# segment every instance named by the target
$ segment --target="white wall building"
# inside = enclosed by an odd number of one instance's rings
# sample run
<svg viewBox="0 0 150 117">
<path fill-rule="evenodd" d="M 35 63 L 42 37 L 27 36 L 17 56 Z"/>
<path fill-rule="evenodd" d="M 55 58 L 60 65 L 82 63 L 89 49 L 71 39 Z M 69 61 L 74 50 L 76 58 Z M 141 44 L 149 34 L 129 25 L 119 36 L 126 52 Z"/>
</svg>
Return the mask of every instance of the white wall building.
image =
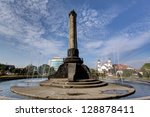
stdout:
<svg viewBox="0 0 150 117">
<path fill-rule="evenodd" d="M 98 59 L 97 65 L 97 69 L 99 73 L 109 72 L 109 70 L 113 68 L 112 61 L 110 59 L 106 62 L 104 62 L 104 63 L 99 60 Z"/>
</svg>

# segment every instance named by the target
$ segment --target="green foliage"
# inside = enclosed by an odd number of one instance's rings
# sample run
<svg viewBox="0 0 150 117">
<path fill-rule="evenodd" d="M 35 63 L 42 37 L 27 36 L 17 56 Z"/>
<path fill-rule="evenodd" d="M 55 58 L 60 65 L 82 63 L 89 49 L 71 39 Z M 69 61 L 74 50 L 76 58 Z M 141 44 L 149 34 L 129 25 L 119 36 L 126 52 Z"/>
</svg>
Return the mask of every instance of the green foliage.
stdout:
<svg viewBox="0 0 150 117">
<path fill-rule="evenodd" d="M 141 71 L 143 72 L 143 77 L 150 78 L 150 63 L 146 63 L 141 67 Z"/>
<path fill-rule="evenodd" d="M 49 75 L 51 75 L 55 73 L 56 72 L 54 68 L 55 67 L 50 67 L 49 71 Z"/>
<path fill-rule="evenodd" d="M 142 68 L 147 69 L 149 69 L 150 71 L 150 63 L 145 63 L 142 67 Z"/>
<path fill-rule="evenodd" d="M 150 70 L 150 63 L 145 63 L 142 67 L 141 69 Z"/>
<path fill-rule="evenodd" d="M 150 76 L 150 71 L 145 71 L 144 73 L 143 71 L 143 76 L 149 78 Z"/>
<path fill-rule="evenodd" d="M 130 70 L 126 69 L 124 70 L 123 71 L 123 75 L 124 77 L 128 77 L 132 76 L 133 72 L 134 73 L 136 72 L 134 70 Z"/>
<path fill-rule="evenodd" d="M 31 64 L 25 67 L 25 68 L 27 71 L 27 75 L 36 75 L 37 73 L 37 67 Z"/>
<path fill-rule="evenodd" d="M 48 66 L 50 65 L 44 64 L 38 67 L 38 73 L 41 75 L 48 75 L 46 76 L 54 74 L 56 72 L 53 67 Z"/>
<path fill-rule="evenodd" d="M 12 73 L 16 74 L 17 75 L 27 75 L 28 70 L 25 68 L 17 68 L 13 69 Z"/>
<path fill-rule="evenodd" d="M 46 64 L 44 64 L 38 67 L 38 73 L 42 75 L 44 74 L 48 74 L 50 66 Z"/>
<path fill-rule="evenodd" d="M 144 69 L 140 70 L 143 72 L 143 77 L 150 78 L 150 70 Z"/>
<path fill-rule="evenodd" d="M 98 78 L 99 76 L 99 75 L 98 71 L 94 69 L 90 69 L 90 73 L 92 78 Z"/>
<path fill-rule="evenodd" d="M 6 65 L 2 64 L 0 64 L 0 71 L 6 71 L 7 69 Z"/>
<path fill-rule="evenodd" d="M 6 65 L 2 64 L 0 64 L 0 75 L 6 75 L 7 72 L 12 73 L 15 75 L 33 75 L 31 76 L 36 75 L 43 75 L 47 76 L 55 73 L 56 72 L 53 67 L 48 66 L 50 65 L 45 64 L 41 65 L 42 66 L 37 67 L 31 64 L 26 66 L 25 68 L 17 68 L 13 67 L 15 68 L 11 67 L 10 68 Z"/>
<path fill-rule="evenodd" d="M 14 68 L 9 67 L 9 65 L 1 64 L 0 65 L 0 75 L 5 75 L 7 71 L 8 72 L 11 72 Z"/>
</svg>

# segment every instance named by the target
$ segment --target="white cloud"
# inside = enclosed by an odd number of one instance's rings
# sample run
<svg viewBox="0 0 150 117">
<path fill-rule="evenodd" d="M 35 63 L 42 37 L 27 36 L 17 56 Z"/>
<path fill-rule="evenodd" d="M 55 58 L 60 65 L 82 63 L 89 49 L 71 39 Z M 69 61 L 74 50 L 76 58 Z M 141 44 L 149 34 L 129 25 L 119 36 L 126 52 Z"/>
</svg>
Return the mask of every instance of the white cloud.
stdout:
<svg viewBox="0 0 150 117">
<path fill-rule="evenodd" d="M 131 66 L 136 68 L 140 68 L 144 63 L 148 61 L 148 58 L 145 59 L 144 55 L 143 58 L 141 55 L 144 53 L 140 53 L 139 50 L 141 48 L 146 44 L 150 43 L 150 32 L 144 32 L 132 37 L 126 37 L 126 35 L 123 35 L 115 36 L 107 40 L 101 40 L 93 42 L 86 43 L 81 49 L 82 53 L 83 53 L 82 56 L 92 57 L 92 62 L 91 59 L 87 65 L 94 66 L 96 63 L 96 59 L 103 59 L 107 60 L 108 58 L 113 57 L 111 58 L 114 62 L 118 62 L 123 64 L 127 64 Z M 121 56 L 125 54 L 127 56 L 123 56 L 123 59 Z M 131 53 L 134 55 L 128 54 Z M 136 53 L 132 53 L 133 52 L 137 52 Z M 139 57 L 140 55 L 140 59 Z M 87 57 L 86 59 L 88 59 Z M 94 60 L 95 62 L 93 62 Z M 144 59 L 141 59 L 142 58 Z"/>
<path fill-rule="evenodd" d="M 44 0 L 13 0 L 3 0 L 5 1 L 0 1 L 0 35 L 5 36 L 5 38 L 3 38 L 8 40 L 6 41 L 17 41 L 20 45 L 17 46 L 22 47 L 21 49 L 26 49 L 30 48 L 32 50 L 39 51 L 43 53 L 41 54 L 48 55 L 53 55 L 57 53 L 62 53 L 64 44 L 61 39 L 57 41 L 51 36 L 50 35 L 48 39 L 43 38 L 43 35 L 47 33 L 52 33 L 55 35 L 61 36 L 65 36 L 65 33 L 62 31 L 66 28 L 64 27 L 63 27 L 65 23 L 64 22 L 63 11 L 64 13 L 62 6 L 58 4 L 58 0 L 57 2 L 53 0 L 52 1 Z M 42 19 L 43 21 L 46 24 L 42 24 Z M 48 26 L 48 31 L 44 28 L 47 28 Z"/>
<path fill-rule="evenodd" d="M 141 47 L 145 44 L 150 43 L 149 38 L 150 40 L 150 34 L 149 32 L 145 32 L 145 33 L 140 34 L 136 36 L 133 38 L 127 38 L 122 35 L 120 36 L 114 37 L 109 40 L 103 43 L 106 43 L 103 45 L 105 45 L 101 50 L 101 54 L 103 55 L 107 55 L 115 53 L 113 52 L 117 53 L 120 52 L 118 53 L 123 53 L 132 51 Z"/>
<path fill-rule="evenodd" d="M 133 67 L 137 69 L 140 69 L 145 63 L 149 63 L 150 61 L 148 58 L 144 58 L 142 59 L 137 59 L 125 61 L 124 63 Z"/>
<path fill-rule="evenodd" d="M 43 55 L 47 55 L 52 56 L 57 54 L 61 55 L 65 55 L 66 50 L 64 50 L 66 46 L 66 40 L 68 40 L 68 9 L 66 8 L 64 3 L 58 0 L 0 0 L 0 36 L 4 36 L 6 41 L 18 43 L 17 47 L 23 49 L 30 51 L 30 50 L 38 52 L 42 52 Z M 130 25 L 126 28 L 115 33 L 111 35 L 108 28 L 111 23 L 117 18 L 118 18 L 120 14 L 125 13 L 123 12 L 129 8 L 122 8 L 118 6 L 113 6 L 109 8 L 101 9 L 95 9 L 90 6 L 92 5 L 83 5 L 77 11 L 77 21 L 78 35 L 79 45 L 83 45 L 80 51 L 86 56 L 91 57 L 104 56 L 102 57 L 108 56 L 114 53 L 127 53 L 134 50 L 138 49 L 145 45 L 145 44 L 150 43 L 149 38 L 150 40 L 150 28 L 149 15 L 144 15 L 146 16 L 145 20 L 138 20 Z M 133 7 L 132 6 L 127 7 Z M 16 44 L 13 45 L 16 46 Z"/>
<path fill-rule="evenodd" d="M 81 41 L 82 45 L 81 51 L 83 52 L 85 56 L 89 56 L 87 55 L 93 56 L 93 59 L 99 57 L 107 58 L 114 55 L 119 54 L 118 56 L 125 54 L 128 56 L 127 52 L 128 53 L 133 51 L 137 51 L 145 45 L 149 43 L 150 43 L 150 28 L 149 15 L 145 13 L 145 17 L 141 17 L 137 20 L 129 25 L 126 25 L 126 28 L 123 29 L 113 33 L 114 34 L 109 35 L 109 31 L 107 27 L 112 21 L 119 17 L 119 15 L 125 13 L 122 11 L 126 11 L 128 8 L 111 7 L 111 8 L 103 10 L 98 10 L 92 9 L 88 7 L 84 7 L 79 20 L 80 24 L 79 25 L 79 30 L 80 28 L 78 35 L 80 35 L 80 37 L 79 38 L 88 40 Z M 132 4 L 131 6 L 128 7 L 132 7 Z M 93 16 L 91 15 L 94 14 Z M 87 51 L 88 48 L 88 53 Z"/>
<path fill-rule="evenodd" d="M 101 41 L 89 41 L 89 42 L 85 44 L 85 48 L 89 49 L 93 49 L 100 48 L 102 46 L 103 42 Z"/>
<path fill-rule="evenodd" d="M 0 33 L 4 35 L 11 36 L 17 35 L 16 34 L 16 32 L 15 31 L 11 29 L 6 27 L 6 26 L 1 25 L 0 28 Z"/>
<path fill-rule="evenodd" d="M 81 10 L 80 9 L 81 14 L 79 14 L 78 21 L 78 34 L 80 39 L 84 39 L 89 40 L 94 36 L 98 37 L 99 35 L 102 38 L 104 38 L 108 32 L 108 30 L 106 30 L 106 26 L 112 22 L 114 18 L 116 18 L 123 10 L 124 9 L 120 9 L 117 7 L 113 7 L 103 10 L 98 10 L 90 8 L 86 5 L 84 6 L 83 6 Z"/>
</svg>

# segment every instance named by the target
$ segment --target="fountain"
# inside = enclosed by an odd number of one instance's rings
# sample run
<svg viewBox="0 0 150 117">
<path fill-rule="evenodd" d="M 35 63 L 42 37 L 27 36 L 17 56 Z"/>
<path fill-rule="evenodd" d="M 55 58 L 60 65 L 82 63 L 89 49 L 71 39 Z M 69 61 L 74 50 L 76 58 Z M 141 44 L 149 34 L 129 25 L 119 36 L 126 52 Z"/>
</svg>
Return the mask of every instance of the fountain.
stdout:
<svg viewBox="0 0 150 117">
<path fill-rule="evenodd" d="M 11 91 L 18 94 L 31 97 L 33 98 L 48 99 L 108 99 L 117 98 L 129 95 L 134 93 L 136 91 L 133 87 L 116 84 L 107 83 L 91 77 L 89 69 L 86 65 L 83 64 L 83 60 L 79 56 L 79 51 L 77 45 L 77 38 L 76 23 L 76 19 L 77 15 L 75 11 L 74 10 L 69 13 L 70 26 L 69 37 L 69 43 L 68 56 L 64 59 L 64 63 L 61 65 L 56 73 L 48 77 L 48 80 L 39 83 L 41 84 L 37 86 L 28 87 L 26 86 L 13 86 L 11 87 Z"/>
</svg>

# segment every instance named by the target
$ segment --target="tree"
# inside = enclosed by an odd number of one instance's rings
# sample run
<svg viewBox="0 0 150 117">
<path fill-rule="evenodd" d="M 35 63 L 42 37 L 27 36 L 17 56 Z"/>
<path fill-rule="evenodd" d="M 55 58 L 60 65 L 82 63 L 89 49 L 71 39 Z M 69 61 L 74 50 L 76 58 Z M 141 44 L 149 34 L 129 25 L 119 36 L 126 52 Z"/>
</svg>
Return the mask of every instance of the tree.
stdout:
<svg viewBox="0 0 150 117">
<path fill-rule="evenodd" d="M 2 64 L 0 64 L 0 71 L 6 71 L 7 67 L 6 69 L 6 65 Z"/>
<path fill-rule="evenodd" d="M 50 67 L 49 72 L 48 76 L 49 75 L 51 75 L 55 73 L 56 72 L 54 68 L 55 67 Z"/>
<path fill-rule="evenodd" d="M 27 75 L 35 75 L 37 72 L 37 67 L 31 64 L 25 67 L 25 68 L 27 71 Z"/>
<path fill-rule="evenodd" d="M 133 74 L 133 70 L 124 69 L 123 72 L 123 76 L 125 77 L 129 77 Z"/>
<path fill-rule="evenodd" d="M 9 72 L 14 73 L 15 68 L 11 68 L 10 67 Z"/>
<path fill-rule="evenodd" d="M 53 67 L 48 66 L 50 65 L 44 64 L 38 67 L 38 73 L 42 75 L 46 75 L 46 76 L 54 74 L 56 72 Z"/>
<path fill-rule="evenodd" d="M 143 76 L 149 78 L 150 76 L 150 63 L 145 63 L 141 68 L 142 73 L 143 71 Z"/>
<path fill-rule="evenodd" d="M 90 73 L 92 78 L 98 78 L 100 74 L 99 74 L 97 70 L 93 69 L 90 69 Z"/>
<path fill-rule="evenodd" d="M 141 69 L 150 70 L 150 63 L 145 63 L 141 68 Z"/>
<path fill-rule="evenodd" d="M 48 74 L 50 67 L 49 65 L 45 64 L 44 64 L 38 67 L 38 73 L 42 75 L 47 74 Z"/>
</svg>

